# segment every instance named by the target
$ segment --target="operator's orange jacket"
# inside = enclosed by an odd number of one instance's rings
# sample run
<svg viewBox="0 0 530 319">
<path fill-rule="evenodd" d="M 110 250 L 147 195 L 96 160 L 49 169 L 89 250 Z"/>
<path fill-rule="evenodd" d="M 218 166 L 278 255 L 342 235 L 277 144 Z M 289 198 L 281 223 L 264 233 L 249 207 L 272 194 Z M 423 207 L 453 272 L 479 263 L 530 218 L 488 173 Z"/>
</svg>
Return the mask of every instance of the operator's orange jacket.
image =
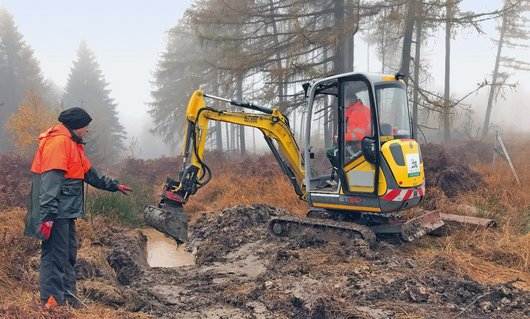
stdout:
<svg viewBox="0 0 530 319">
<path fill-rule="evenodd" d="M 346 109 L 345 114 L 346 122 L 345 141 L 349 142 L 352 141 L 358 141 L 362 140 L 366 136 L 371 136 L 371 122 L 370 111 L 369 107 L 362 104 L 361 100 L 357 100 L 354 104 Z"/>
<path fill-rule="evenodd" d="M 91 164 L 85 155 L 83 145 L 74 141 L 71 137 L 69 130 L 62 124 L 58 124 L 39 135 L 39 147 L 32 164 L 31 171 L 40 174 L 52 170 L 60 170 L 65 171 L 64 178 L 79 179 L 83 180 L 86 172 L 91 168 Z"/>
</svg>

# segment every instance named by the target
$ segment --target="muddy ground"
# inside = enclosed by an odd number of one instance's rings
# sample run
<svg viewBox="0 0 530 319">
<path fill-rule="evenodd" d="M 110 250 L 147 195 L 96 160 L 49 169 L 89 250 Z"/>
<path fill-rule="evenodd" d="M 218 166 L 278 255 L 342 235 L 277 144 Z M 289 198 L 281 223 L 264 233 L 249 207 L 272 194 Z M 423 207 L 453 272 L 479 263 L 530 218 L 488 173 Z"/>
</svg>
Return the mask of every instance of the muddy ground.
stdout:
<svg viewBox="0 0 530 319">
<path fill-rule="evenodd" d="M 190 233 L 190 242 L 187 248 L 195 257 L 196 265 L 173 268 L 149 268 L 146 256 L 146 236 L 138 230 L 101 225 L 97 234 L 81 241 L 77 268 L 79 294 L 85 304 L 95 303 L 130 312 L 165 318 L 525 318 L 530 316 L 530 293 L 516 282 L 488 285 L 476 281 L 460 268 L 452 256 L 441 252 L 425 237 L 414 243 L 403 244 L 380 240 L 375 247 L 367 247 L 363 241 L 353 241 L 347 244 L 319 242 L 309 231 L 292 240 L 270 236 L 267 227 L 269 218 L 289 212 L 265 205 L 248 206 L 234 206 L 218 212 L 206 213 L 195 222 Z M 433 145 L 422 146 L 428 190 L 424 208 L 435 209 L 441 197 L 449 198 L 484 187 L 481 176 L 468 167 L 467 162 L 480 162 L 484 157 L 459 159 L 458 154 L 469 157 L 466 144 L 460 152 Z M 0 208 L 22 207 L 26 204 L 30 178 L 27 165 L 16 159 L 2 156 L 0 168 Z M 140 174 L 143 179 L 151 183 L 170 165 L 138 160 L 124 166 L 126 172 Z M 31 264 L 34 279 L 38 268 L 38 256 L 33 256 Z M 86 229 L 80 229 L 80 233 L 91 233 Z M 486 149 L 490 146 L 474 145 Z"/>
<path fill-rule="evenodd" d="M 512 283 L 484 286 L 469 277 L 445 254 L 426 254 L 413 252 L 426 250 L 411 244 L 380 242 L 373 248 L 367 247 L 362 240 L 346 244 L 318 242 L 309 232 L 292 241 L 268 235 L 267 226 L 269 218 L 288 213 L 266 205 L 243 206 L 239 205 L 218 212 L 204 214 L 193 227 L 188 248 L 195 256 L 197 265 L 172 268 L 148 268 L 144 254 L 146 239 L 139 231 L 128 232 L 120 229 L 105 232 L 91 244 L 106 248 L 105 258 L 111 269 L 103 270 L 101 266 L 81 259 L 79 269 L 81 294 L 88 300 L 164 318 L 420 318 L 522 318 L 530 316 L 530 292 L 517 289 Z M 112 268 L 116 273 L 117 283 L 111 274 Z"/>
</svg>

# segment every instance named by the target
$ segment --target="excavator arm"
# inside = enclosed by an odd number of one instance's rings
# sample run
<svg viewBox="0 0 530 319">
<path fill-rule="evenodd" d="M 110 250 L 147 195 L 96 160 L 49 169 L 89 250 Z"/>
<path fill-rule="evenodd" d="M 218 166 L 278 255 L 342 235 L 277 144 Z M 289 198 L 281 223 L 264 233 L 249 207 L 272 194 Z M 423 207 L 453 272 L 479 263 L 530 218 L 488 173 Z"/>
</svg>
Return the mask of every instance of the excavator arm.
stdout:
<svg viewBox="0 0 530 319">
<path fill-rule="evenodd" d="M 189 163 L 180 175 L 180 186 L 173 190 L 186 199 L 209 181 L 211 172 L 203 159 L 209 121 L 218 121 L 256 128 L 262 132 L 267 143 L 283 171 L 291 182 L 295 191 L 301 198 L 305 198 L 305 188 L 302 182 L 305 175 L 304 166 L 299 147 L 290 129 L 288 119 L 276 109 L 267 109 L 250 103 L 230 100 L 204 94 L 201 90 L 196 90 L 189 101 L 186 114 L 187 121 L 182 155 L 184 163 Z M 233 105 L 258 111 L 262 113 L 233 112 L 214 109 L 206 106 L 204 97 L 224 101 Z"/>
<path fill-rule="evenodd" d="M 168 177 L 161 195 L 161 200 L 158 206 L 147 206 L 144 216 L 146 223 L 171 236 L 179 242 L 187 242 L 187 226 L 188 220 L 182 206 L 199 189 L 208 183 L 211 177 L 210 169 L 204 161 L 204 154 L 209 122 L 213 120 L 257 128 L 263 133 L 264 138 L 283 171 L 290 181 L 296 193 L 301 199 L 305 199 L 306 189 L 303 183 L 305 175 L 303 159 L 298 145 L 290 128 L 288 119 L 277 109 L 264 108 L 251 103 L 231 100 L 205 94 L 200 90 L 196 90 L 189 101 L 186 112 L 186 127 L 182 152 L 184 167 L 180 173 L 178 181 Z M 215 109 L 206 106 L 205 98 L 219 100 L 236 106 L 260 112 L 252 113 L 227 111 Z"/>
</svg>

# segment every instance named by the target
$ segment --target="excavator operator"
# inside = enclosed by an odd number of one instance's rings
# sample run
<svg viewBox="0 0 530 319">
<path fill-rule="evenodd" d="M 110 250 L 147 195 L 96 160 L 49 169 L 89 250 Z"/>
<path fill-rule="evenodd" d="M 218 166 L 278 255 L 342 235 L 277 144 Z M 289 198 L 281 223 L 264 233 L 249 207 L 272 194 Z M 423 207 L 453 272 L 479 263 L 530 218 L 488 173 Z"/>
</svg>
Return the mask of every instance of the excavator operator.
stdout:
<svg viewBox="0 0 530 319">
<path fill-rule="evenodd" d="M 346 146 L 345 161 L 349 161 L 356 158 L 361 149 L 360 143 L 365 136 L 371 136 L 371 125 L 370 108 L 362 103 L 356 94 L 350 91 L 346 94 L 344 103 L 345 107 L 345 122 L 344 139 Z M 338 167 L 338 162 L 337 153 L 338 149 L 335 140 L 335 146 L 332 148 L 327 150 L 326 154 L 333 167 L 331 177 L 332 182 L 335 178 Z"/>
<path fill-rule="evenodd" d="M 346 96 L 344 105 L 346 106 L 345 113 L 346 124 L 345 125 L 345 139 L 346 143 L 351 142 L 357 142 L 362 140 L 366 136 L 371 136 L 371 131 L 370 110 L 368 106 L 364 105 L 357 95 L 352 93 L 350 96 Z"/>
</svg>

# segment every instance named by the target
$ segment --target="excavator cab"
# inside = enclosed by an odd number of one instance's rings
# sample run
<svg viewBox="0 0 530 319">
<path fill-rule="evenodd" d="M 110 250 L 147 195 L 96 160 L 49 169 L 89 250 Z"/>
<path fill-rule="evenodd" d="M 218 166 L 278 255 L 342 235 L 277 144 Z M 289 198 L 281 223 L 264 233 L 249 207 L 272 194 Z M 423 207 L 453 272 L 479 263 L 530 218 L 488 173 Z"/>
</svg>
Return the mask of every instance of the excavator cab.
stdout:
<svg viewBox="0 0 530 319">
<path fill-rule="evenodd" d="M 368 219 L 367 223 L 374 223 L 391 215 L 381 213 L 391 213 L 415 206 L 421 201 L 424 195 L 424 175 L 422 158 L 418 143 L 413 139 L 407 101 L 405 84 L 399 75 L 393 76 L 376 74 L 350 73 L 319 80 L 305 86 L 308 105 L 308 117 L 305 124 L 305 132 L 312 132 L 305 137 L 306 179 L 308 201 L 312 206 L 322 208 L 335 213 L 339 219 Z"/>
</svg>

